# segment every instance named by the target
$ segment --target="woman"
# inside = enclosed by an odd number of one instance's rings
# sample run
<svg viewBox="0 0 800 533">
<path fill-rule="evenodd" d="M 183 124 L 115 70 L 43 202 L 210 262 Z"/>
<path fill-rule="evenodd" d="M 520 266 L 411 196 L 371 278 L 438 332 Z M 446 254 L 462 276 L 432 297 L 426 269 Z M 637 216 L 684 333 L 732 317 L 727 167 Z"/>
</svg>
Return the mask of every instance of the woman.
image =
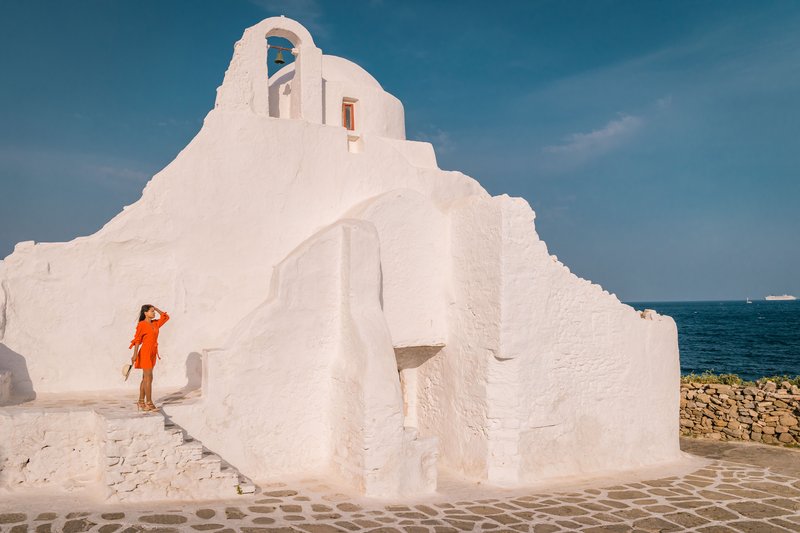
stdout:
<svg viewBox="0 0 800 533">
<path fill-rule="evenodd" d="M 129 347 L 134 349 L 132 360 L 133 367 L 144 370 L 140 386 L 139 397 L 137 404 L 138 409 L 146 411 L 153 411 L 158 410 L 152 401 L 152 390 L 153 370 L 158 356 L 158 336 L 160 327 L 169 320 L 168 314 L 152 305 L 146 304 L 141 307 L 138 323 L 134 337 Z M 160 315 L 158 320 L 154 320 L 156 311 Z"/>
</svg>

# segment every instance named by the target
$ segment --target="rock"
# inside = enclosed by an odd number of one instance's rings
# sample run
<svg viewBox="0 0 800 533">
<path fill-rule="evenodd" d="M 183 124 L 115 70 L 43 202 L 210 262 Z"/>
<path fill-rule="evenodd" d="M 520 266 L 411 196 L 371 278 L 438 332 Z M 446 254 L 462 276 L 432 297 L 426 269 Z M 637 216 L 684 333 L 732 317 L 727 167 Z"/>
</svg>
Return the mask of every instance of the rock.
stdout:
<svg viewBox="0 0 800 533">
<path fill-rule="evenodd" d="M 789 415 L 785 415 L 781 417 L 779 421 L 782 426 L 785 426 L 790 427 L 798 425 L 798 419 L 793 416 Z"/>
<path fill-rule="evenodd" d="M 693 422 L 690 420 L 683 418 L 680 421 L 680 425 L 684 427 L 690 427 L 688 428 L 694 427 L 694 422 Z"/>
<path fill-rule="evenodd" d="M 777 385 L 772 381 L 767 381 L 762 385 L 761 389 L 766 392 L 775 392 L 777 389 Z"/>
<path fill-rule="evenodd" d="M 731 420 L 727 423 L 727 427 L 732 430 L 736 430 L 740 428 L 740 424 L 739 421 L 734 419 L 735 420 Z"/>
<path fill-rule="evenodd" d="M 731 437 L 738 439 L 742 437 L 742 433 L 741 430 L 737 429 L 733 430 L 728 428 L 723 428 L 721 432 Z"/>
<path fill-rule="evenodd" d="M 787 432 L 786 432 L 779 434 L 778 440 L 783 443 L 790 443 L 794 442 L 794 437 L 793 439 L 792 435 Z"/>
<path fill-rule="evenodd" d="M 788 381 L 783 381 L 780 383 L 780 387 L 783 389 L 785 389 L 789 390 L 792 386 L 790 382 Z"/>
<path fill-rule="evenodd" d="M 775 428 L 771 426 L 766 426 L 762 428 L 763 433 L 766 435 L 773 435 L 775 432 Z"/>
</svg>

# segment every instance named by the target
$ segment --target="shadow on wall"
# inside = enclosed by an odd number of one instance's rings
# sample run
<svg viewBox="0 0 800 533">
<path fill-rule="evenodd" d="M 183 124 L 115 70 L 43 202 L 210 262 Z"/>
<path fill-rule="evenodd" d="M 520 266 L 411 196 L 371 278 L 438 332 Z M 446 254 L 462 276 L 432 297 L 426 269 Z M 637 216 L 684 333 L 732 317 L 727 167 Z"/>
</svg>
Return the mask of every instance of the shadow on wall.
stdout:
<svg viewBox="0 0 800 533">
<path fill-rule="evenodd" d="M 203 362 L 201 354 L 195 352 L 191 352 L 186 359 L 186 373 L 187 383 L 182 389 L 166 396 L 161 399 L 162 403 L 167 405 L 169 404 L 180 403 L 187 399 L 189 394 L 200 389 L 202 382 L 202 366 Z"/>
<path fill-rule="evenodd" d="M 184 387 L 186 391 L 199 389 L 202 383 L 202 357 L 200 353 L 193 352 L 188 355 L 186 362 L 186 373 L 187 383 Z"/>
<path fill-rule="evenodd" d="M 27 363 L 23 356 L 7 347 L 4 343 L 0 343 L 0 372 L 11 372 L 11 397 L 6 399 L 0 398 L 0 404 L 11 405 L 17 404 L 32 400 L 36 398 L 36 394 L 33 387 L 28 370 Z"/>
</svg>

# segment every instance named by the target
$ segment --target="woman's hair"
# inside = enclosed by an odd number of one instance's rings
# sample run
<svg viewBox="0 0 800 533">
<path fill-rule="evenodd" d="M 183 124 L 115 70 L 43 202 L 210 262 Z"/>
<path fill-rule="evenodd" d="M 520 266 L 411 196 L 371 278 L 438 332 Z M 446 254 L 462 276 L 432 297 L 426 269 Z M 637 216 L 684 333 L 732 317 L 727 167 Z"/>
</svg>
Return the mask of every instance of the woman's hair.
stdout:
<svg viewBox="0 0 800 533">
<path fill-rule="evenodd" d="M 155 306 L 148 304 L 144 304 L 146 305 L 142 305 L 139 315 L 138 321 L 140 322 L 144 320 L 145 320 L 145 314 L 149 309 L 154 307 Z"/>
</svg>

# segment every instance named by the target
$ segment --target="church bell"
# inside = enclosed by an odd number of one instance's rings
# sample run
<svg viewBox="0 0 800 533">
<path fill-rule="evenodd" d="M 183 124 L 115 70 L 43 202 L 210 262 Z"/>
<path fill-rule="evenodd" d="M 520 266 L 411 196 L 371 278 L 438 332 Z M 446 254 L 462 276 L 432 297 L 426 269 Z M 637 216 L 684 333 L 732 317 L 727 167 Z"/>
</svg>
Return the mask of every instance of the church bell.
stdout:
<svg viewBox="0 0 800 533">
<path fill-rule="evenodd" d="M 278 50 L 274 63 L 280 65 L 285 64 L 282 53 L 282 50 Z"/>
</svg>

